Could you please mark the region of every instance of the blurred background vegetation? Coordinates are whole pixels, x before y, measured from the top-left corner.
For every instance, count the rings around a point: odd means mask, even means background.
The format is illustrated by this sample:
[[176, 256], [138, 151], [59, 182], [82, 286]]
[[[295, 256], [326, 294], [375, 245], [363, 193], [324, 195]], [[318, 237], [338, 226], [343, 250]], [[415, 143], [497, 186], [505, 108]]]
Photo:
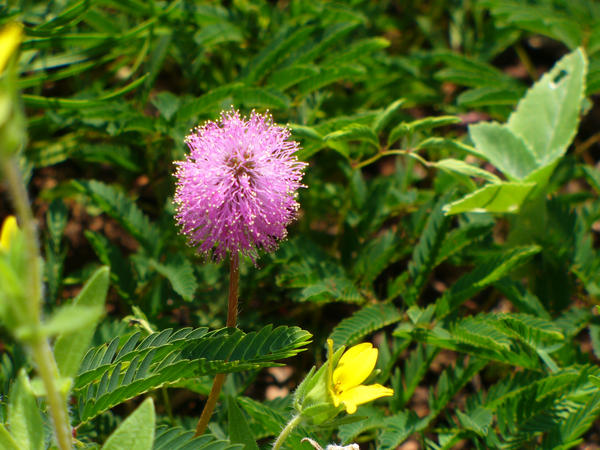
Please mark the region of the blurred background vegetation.
[[[600, 259], [598, 252], [600, 173], [598, 166], [600, 133], [600, 4], [592, 0], [368, 1], [154, 1], [131, 0], [21, 1], [0, 5], [0, 23], [22, 22], [26, 34], [19, 61], [19, 86], [28, 119], [28, 140], [21, 159], [43, 238], [47, 309], [74, 296], [85, 279], [103, 263], [112, 267], [107, 316], [95, 333], [94, 346], [118, 337], [123, 341], [140, 328], [223, 327], [227, 292], [227, 267], [198, 258], [179, 235], [173, 221], [174, 161], [185, 158], [184, 136], [195, 126], [233, 105], [244, 113], [269, 109], [278, 123], [288, 124], [302, 148], [298, 156], [309, 163], [300, 197], [301, 215], [276, 253], [242, 263], [239, 328], [249, 333], [268, 324], [300, 326], [314, 334], [311, 350], [287, 361], [289, 371], [251, 371], [231, 377], [225, 392], [238, 395], [255, 437], [265, 444], [279, 425], [264, 420], [265, 411], [284, 417], [290, 397], [265, 399], [275, 386], [284, 396], [322, 356], [325, 339], [333, 336], [337, 346], [374, 338], [382, 348], [379, 381], [393, 387], [398, 395], [363, 410], [368, 420], [332, 430], [314, 430], [320, 441], [361, 441], [361, 448], [412, 448], [568, 447], [600, 442], [600, 431], [594, 421], [600, 411], [598, 388], [590, 379], [599, 375], [600, 327], [593, 308], [600, 293]], [[566, 53], [584, 47], [589, 61], [583, 117], [573, 144], [553, 174], [541, 209], [521, 213], [533, 221], [517, 238], [509, 232], [519, 227], [514, 215], [472, 214], [444, 216], [442, 206], [474, 189], [472, 179], [422, 165], [412, 157], [380, 154], [393, 148], [417, 153], [428, 162], [450, 157], [495, 169], [468, 153], [467, 125], [483, 120], [505, 121], [529, 86]], [[164, 424], [192, 427], [211, 382], [186, 379], [155, 397]], [[455, 295], [451, 315], [437, 318], [455, 337], [462, 327], [461, 346], [432, 340], [426, 331], [436, 318], [430, 305]], [[82, 426], [82, 440], [106, 436], [132, 407], [128, 402]], [[3, 335], [2, 395], [25, 360], [21, 349]], [[513, 314], [515, 332], [496, 335], [472, 322], [487, 319], [491, 312]], [[0, 184], [0, 218], [11, 213], [7, 195]], [[224, 405], [211, 429], [217, 435], [228, 414]], [[542, 386], [548, 391], [526, 394], [526, 386]], [[521, 352], [521, 343], [534, 353]]]

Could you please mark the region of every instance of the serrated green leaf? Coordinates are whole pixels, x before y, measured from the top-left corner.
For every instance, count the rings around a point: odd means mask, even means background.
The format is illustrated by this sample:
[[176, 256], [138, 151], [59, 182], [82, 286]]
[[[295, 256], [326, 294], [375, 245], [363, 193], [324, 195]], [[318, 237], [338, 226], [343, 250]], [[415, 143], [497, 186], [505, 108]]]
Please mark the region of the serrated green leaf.
[[448, 171], [457, 173], [471, 177], [478, 177], [496, 184], [502, 181], [494, 174], [478, 167], [467, 163], [461, 160], [450, 158], [443, 159], [436, 162], [432, 162], [431, 165]]
[[248, 107], [254, 107], [278, 109], [285, 109], [289, 107], [290, 103], [290, 99], [283, 93], [274, 89], [267, 88], [245, 87], [241, 87], [233, 91], [233, 96], [236, 104], [240, 105], [244, 105]]
[[127, 197], [120, 191], [111, 186], [95, 180], [87, 181], [73, 181], [72, 184], [76, 189], [90, 197], [93, 202], [105, 212], [116, 220], [141, 243], [148, 249], [155, 249], [159, 243], [159, 231], [156, 227], [131, 199]]
[[194, 437], [194, 431], [178, 427], [167, 428], [166, 426], [159, 426], [156, 431], [155, 436], [155, 440], [153, 450], [235, 450], [240, 450], [245, 447], [241, 444], [230, 444], [229, 441], [219, 440], [210, 434], [205, 434], [198, 437]]
[[394, 114], [403, 106], [406, 100], [402, 98], [393, 102], [389, 105], [380, 113], [376, 116], [374, 121], [372, 125], [372, 128], [375, 133], [378, 133], [386, 127], [393, 118]]
[[462, 198], [449, 204], [444, 207], [445, 213], [451, 215], [466, 212], [516, 213], [536, 184], [532, 183], [506, 182], [502, 183], [489, 184]]
[[[309, 342], [312, 335], [296, 327], [273, 327], [269, 325], [259, 331], [246, 334], [237, 329], [230, 328], [209, 332], [204, 327], [194, 330], [187, 328], [174, 332], [170, 329], [148, 335], [143, 341], [132, 340], [133, 344], [123, 344], [122, 350], [117, 352], [120, 340], [116, 338], [110, 344], [88, 350], [81, 365], [80, 371], [74, 382], [74, 395], [78, 400], [80, 421], [87, 421], [104, 411], [126, 400], [162, 386], [167, 386], [179, 381], [219, 373], [227, 373], [278, 365], [275, 361], [295, 355]], [[119, 377], [119, 383], [108, 383], [115, 377]]]
[[333, 339], [335, 348], [353, 345], [367, 335], [377, 330], [394, 323], [400, 320], [402, 316], [398, 309], [392, 303], [384, 303], [375, 305], [369, 305], [356, 312], [350, 317], [342, 320], [334, 329], [328, 338]]
[[437, 117], [428, 117], [410, 122], [403, 122], [394, 127], [390, 132], [388, 139], [388, 146], [390, 146], [402, 137], [406, 135], [409, 135], [414, 133], [426, 131], [440, 127], [459, 123], [463, 122], [461, 118], [454, 116], [439, 116]]
[[439, 319], [444, 317], [470, 297], [485, 287], [505, 277], [513, 270], [517, 267], [523, 264], [532, 256], [542, 250], [537, 246], [514, 247], [501, 255], [493, 257], [488, 260], [480, 261], [475, 269], [462, 277], [446, 291], [436, 303], [436, 315]]
[[282, 27], [279, 33], [272, 37], [269, 44], [254, 58], [249, 62], [245, 71], [245, 81], [250, 84], [262, 79], [269, 71], [273, 69], [282, 58], [289, 53], [298, 42], [301, 42], [315, 30], [315, 25], [305, 25], [303, 26], [292, 27], [286, 26]]
[[183, 255], [179, 254], [170, 255], [163, 264], [153, 260], [152, 259], [151, 264], [157, 271], [168, 279], [175, 291], [187, 301], [191, 301], [198, 285], [192, 265]]
[[371, 128], [367, 126], [359, 124], [351, 124], [338, 131], [331, 132], [322, 138], [326, 141], [362, 141], [367, 142], [378, 148], [379, 145], [377, 136]]
[[316, 75], [319, 71], [317, 67], [310, 65], [295, 65], [293, 66], [280, 69], [272, 74], [268, 81], [268, 86], [279, 90], [285, 90], [295, 85], [312, 76]]

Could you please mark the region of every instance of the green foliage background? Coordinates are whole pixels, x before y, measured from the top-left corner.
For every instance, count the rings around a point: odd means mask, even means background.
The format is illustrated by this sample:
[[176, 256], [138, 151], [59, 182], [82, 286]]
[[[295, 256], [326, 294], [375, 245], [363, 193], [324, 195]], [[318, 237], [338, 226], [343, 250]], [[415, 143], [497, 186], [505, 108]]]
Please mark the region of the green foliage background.
[[[25, 24], [18, 80], [28, 120], [28, 143], [21, 158], [43, 237], [47, 312], [68, 301], [101, 265], [111, 267], [107, 314], [97, 329], [90, 348], [71, 350], [85, 355], [73, 383], [72, 418], [84, 447], [97, 448], [132, 409], [136, 395], [152, 394], [157, 411], [154, 448], [185, 448], [214, 373], [232, 371], [209, 435], [188, 448], [239, 448], [246, 445], [237, 426], [247, 426], [260, 448], [266, 448], [289, 418], [290, 398], [264, 400], [264, 368], [296, 354], [313, 338], [307, 351], [283, 362], [293, 367], [292, 387], [322, 358], [325, 340], [330, 336], [338, 347], [376, 338], [380, 349], [378, 382], [394, 388], [396, 395], [358, 409], [361, 420], [330, 429], [299, 429], [289, 440], [289, 448], [311, 448], [298, 440], [305, 435], [322, 442], [360, 442], [361, 448], [393, 449], [410, 437], [423, 448], [451, 448], [459, 443], [470, 448], [572, 448], [600, 438], [594, 423], [600, 411], [600, 324], [595, 308], [600, 290], [598, 239], [600, 176], [598, 167], [600, 68], [600, 4], [590, 0], [548, 0], [281, 2], [235, 0], [230, 2], [128, 0], [22, 1], [0, 6], [0, 25], [14, 20]], [[224, 326], [228, 267], [201, 260], [177, 233], [173, 218], [173, 161], [184, 158], [187, 131], [232, 105], [244, 112], [270, 109], [277, 123], [288, 124], [302, 147], [298, 157], [309, 163], [300, 197], [301, 215], [276, 253], [242, 263], [240, 330], [213, 330]], [[543, 111], [570, 108], [551, 128], [565, 126], [562, 146], [530, 163], [522, 149], [518, 127], [547, 132], [536, 113], [512, 120], [517, 103], [524, 96]], [[9, 401], [21, 368], [31, 369], [22, 349], [4, 334], [0, 392]], [[572, 58], [549, 75], [544, 86], [580, 77], [580, 84], [555, 101], [528, 89], [567, 52]], [[0, 215], [11, 213], [3, 190]], [[515, 149], [516, 160], [502, 160], [506, 148]], [[182, 387], [194, 393], [175, 404]], [[481, 200], [492, 188], [499, 201]], [[497, 125], [468, 125], [483, 120], [495, 120]], [[8, 421], [7, 403], [2, 403], [3, 422]]]

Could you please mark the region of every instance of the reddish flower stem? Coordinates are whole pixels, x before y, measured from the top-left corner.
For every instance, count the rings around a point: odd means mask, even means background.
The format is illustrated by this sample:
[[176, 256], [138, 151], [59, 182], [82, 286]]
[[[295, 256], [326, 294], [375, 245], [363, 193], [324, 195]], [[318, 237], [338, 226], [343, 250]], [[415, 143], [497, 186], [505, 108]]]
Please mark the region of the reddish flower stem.
[[[238, 288], [239, 280], [239, 257], [237, 253], [230, 255], [230, 273], [229, 288], [228, 311], [226, 327], [236, 327], [237, 321]], [[221, 390], [225, 380], [226, 374], [220, 374], [216, 375], [208, 398], [196, 427], [195, 437], [202, 435], [205, 431], [212, 415]]]

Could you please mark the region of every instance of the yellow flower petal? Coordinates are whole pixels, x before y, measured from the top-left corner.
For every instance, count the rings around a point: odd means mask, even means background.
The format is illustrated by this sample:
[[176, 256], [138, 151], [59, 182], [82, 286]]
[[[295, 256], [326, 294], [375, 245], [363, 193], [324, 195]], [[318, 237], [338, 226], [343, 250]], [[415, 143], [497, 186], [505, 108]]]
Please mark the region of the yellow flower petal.
[[14, 216], [8, 216], [4, 221], [2, 228], [0, 232], [0, 250], [8, 250], [10, 246], [12, 239], [18, 230], [18, 227], [16, 219]]
[[[357, 386], [344, 392], [337, 397], [338, 403], [343, 403], [348, 414], [352, 414], [356, 412], [358, 405], [366, 403], [385, 396], [392, 396], [395, 392], [391, 389], [379, 384], [365, 386], [365, 385]], [[336, 399], [334, 397], [334, 404]]]
[[369, 376], [375, 367], [378, 355], [378, 350], [369, 343], [362, 343], [348, 349], [341, 357], [333, 373], [333, 384], [336, 394], [340, 394], [349, 389], [359, 385]]
[[10, 57], [18, 46], [21, 40], [22, 30], [21, 26], [15, 23], [12, 23], [5, 26], [0, 32], [0, 72], [1, 74]]

